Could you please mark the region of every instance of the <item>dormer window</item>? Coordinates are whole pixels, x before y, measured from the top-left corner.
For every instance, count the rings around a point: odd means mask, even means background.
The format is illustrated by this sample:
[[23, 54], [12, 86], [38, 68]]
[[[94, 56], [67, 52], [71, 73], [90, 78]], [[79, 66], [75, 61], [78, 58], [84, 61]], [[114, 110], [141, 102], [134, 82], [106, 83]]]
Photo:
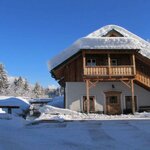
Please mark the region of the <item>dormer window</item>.
[[87, 66], [96, 66], [96, 59], [87, 59]]

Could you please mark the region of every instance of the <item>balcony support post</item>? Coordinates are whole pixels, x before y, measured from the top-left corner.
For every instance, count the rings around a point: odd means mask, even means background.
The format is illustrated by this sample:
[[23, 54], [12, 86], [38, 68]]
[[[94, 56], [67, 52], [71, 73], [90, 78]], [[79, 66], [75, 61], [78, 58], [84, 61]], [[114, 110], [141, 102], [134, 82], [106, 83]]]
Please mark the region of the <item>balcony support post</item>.
[[110, 77], [111, 73], [111, 65], [110, 54], [108, 53], [107, 57], [108, 55], [108, 74]]
[[131, 88], [132, 100], [132, 112], [134, 115], [135, 111], [135, 106], [134, 93], [134, 82], [132, 78], [131, 80]]
[[82, 51], [83, 63], [83, 74], [85, 74], [85, 68], [86, 64], [85, 51]]
[[135, 58], [135, 54], [132, 54], [132, 60], [133, 70], [133, 74], [136, 75], [136, 71]]
[[86, 95], [87, 107], [87, 115], [89, 112], [89, 105], [90, 99], [89, 92], [90, 88], [89, 85], [89, 81], [90, 80], [86, 79]]
[[133, 115], [135, 112], [135, 99], [134, 86], [134, 79], [132, 79], [130, 80], [126, 81], [128, 80], [120, 80], [121, 82], [125, 84], [125, 85], [131, 89], [131, 97], [132, 111]]

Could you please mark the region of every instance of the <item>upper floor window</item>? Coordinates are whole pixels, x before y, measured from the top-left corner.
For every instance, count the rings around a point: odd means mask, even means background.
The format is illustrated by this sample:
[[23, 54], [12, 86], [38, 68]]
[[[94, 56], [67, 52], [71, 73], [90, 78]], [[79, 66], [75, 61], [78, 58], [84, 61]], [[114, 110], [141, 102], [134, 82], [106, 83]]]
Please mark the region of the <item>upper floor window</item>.
[[113, 66], [117, 66], [117, 59], [111, 59], [111, 65]]
[[96, 59], [87, 59], [87, 66], [96, 66]]
[[[118, 60], [116, 59], [111, 59], [110, 61], [110, 65], [113, 66], [117, 66], [118, 64]], [[106, 59], [106, 65], [108, 65], [108, 59]]]

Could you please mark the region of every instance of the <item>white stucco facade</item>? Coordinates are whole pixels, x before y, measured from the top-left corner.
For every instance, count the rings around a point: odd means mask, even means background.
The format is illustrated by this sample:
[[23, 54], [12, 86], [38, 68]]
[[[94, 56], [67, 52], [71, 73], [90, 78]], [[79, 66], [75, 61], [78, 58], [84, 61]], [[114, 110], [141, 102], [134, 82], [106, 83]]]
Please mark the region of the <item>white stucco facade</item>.
[[[112, 91], [116, 91], [121, 92], [121, 107], [122, 113], [125, 108], [126, 110], [125, 97], [126, 96], [131, 96], [131, 89], [125, 85], [121, 82], [100, 82], [96, 84], [96, 86], [91, 88], [90, 91], [90, 96], [94, 96], [95, 98], [95, 111], [106, 112], [106, 99], [105, 92]], [[86, 96], [86, 89], [85, 82], [66, 82], [65, 97], [65, 102], [66, 100], [65, 107], [67, 108], [75, 111], [82, 112], [83, 110], [83, 96]], [[137, 108], [139, 108], [139, 106], [150, 106], [150, 92], [145, 89], [141, 87], [136, 84], [134, 84], [135, 91], [135, 95], [137, 98]]]

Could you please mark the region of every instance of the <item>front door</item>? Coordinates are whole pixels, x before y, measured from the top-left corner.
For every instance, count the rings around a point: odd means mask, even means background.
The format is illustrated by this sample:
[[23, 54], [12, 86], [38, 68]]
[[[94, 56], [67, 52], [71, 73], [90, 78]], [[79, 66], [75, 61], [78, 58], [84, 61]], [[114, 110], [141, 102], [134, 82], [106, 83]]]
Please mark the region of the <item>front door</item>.
[[106, 114], [111, 115], [121, 114], [121, 107], [120, 98], [121, 92], [111, 91], [109, 92], [107, 92], [105, 93], [106, 97]]

